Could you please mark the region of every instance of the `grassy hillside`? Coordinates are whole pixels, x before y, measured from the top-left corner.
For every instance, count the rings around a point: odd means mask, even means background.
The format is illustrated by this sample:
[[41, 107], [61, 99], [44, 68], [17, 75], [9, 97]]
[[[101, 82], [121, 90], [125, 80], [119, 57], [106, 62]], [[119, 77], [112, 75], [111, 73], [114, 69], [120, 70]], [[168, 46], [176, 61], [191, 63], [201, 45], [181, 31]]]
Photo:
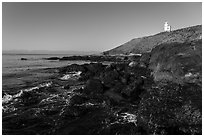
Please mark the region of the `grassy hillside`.
[[163, 80], [172, 81], [177, 83], [181, 83], [185, 82], [190, 83], [195, 83], [199, 85], [201, 85], [202, 71], [202, 40], [194, 40], [194, 41], [182, 43], [178, 43], [162, 44], [156, 47], [152, 50], [150, 59], [149, 63], [149, 67], [152, 71], [153, 76], [155, 81], [159, 81]]
[[170, 32], [162, 32], [152, 36], [150, 36], [139, 38], [132, 39], [132, 40], [113, 49], [104, 52], [105, 55], [126, 54], [133, 53], [139, 54], [137, 53], [143, 53], [151, 51], [155, 46], [162, 44], [166, 44], [174, 42], [182, 43], [198, 39], [201, 39], [202, 33], [202, 26], [200, 25], [196, 25], [198, 26], [194, 26], [180, 29]]

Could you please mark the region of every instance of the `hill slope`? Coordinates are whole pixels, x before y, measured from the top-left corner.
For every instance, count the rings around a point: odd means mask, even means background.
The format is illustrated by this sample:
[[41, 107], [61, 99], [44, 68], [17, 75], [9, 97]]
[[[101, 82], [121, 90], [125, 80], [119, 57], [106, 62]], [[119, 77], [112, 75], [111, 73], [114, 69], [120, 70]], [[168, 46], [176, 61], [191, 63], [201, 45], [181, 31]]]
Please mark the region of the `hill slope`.
[[170, 32], [162, 32], [152, 36], [150, 36], [139, 38], [132, 39], [132, 40], [122, 45], [108, 51], [102, 52], [106, 55], [126, 54], [132, 53], [136, 53], [136, 54], [148, 52], [152, 50], [155, 46], [162, 44], [166, 44], [170, 43], [175, 42], [181, 43], [190, 41], [198, 39], [201, 39], [202, 33], [202, 25], [196, 25], [198, 26], [194, 26], [180, 29]]
[[181, 43], [177, 43], [173, 42], [168, 44], [163, 44], [159, 45], [153, 49], [152, 49], [149, 62], [149, 67], [152, 71], [152, 75], [153, 75], [155, 81], [171, 81], [177, 83], [192, 83], [196, 84], [201, 85], [202, 81], [202, 39], [200, 40], [194, 40], [190, 42]]

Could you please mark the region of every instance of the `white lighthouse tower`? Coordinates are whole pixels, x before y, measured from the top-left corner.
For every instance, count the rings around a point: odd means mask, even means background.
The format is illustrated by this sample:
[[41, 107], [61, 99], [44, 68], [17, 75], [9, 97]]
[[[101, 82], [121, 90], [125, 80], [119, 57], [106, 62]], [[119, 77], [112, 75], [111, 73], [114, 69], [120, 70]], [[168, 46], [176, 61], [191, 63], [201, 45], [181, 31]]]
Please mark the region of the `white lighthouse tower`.
[[169, 22], [165, 22], [164, 27], [164, 31], [166, 32], [170, 32], [171, 30], [171, 26], [167, 23]]

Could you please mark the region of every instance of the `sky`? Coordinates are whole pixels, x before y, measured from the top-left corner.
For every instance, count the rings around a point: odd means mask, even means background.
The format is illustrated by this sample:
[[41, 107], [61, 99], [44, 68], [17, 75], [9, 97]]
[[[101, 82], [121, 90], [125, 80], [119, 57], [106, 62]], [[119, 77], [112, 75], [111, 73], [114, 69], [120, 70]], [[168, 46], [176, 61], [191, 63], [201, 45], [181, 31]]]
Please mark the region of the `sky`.
[[8, 2], [2, 4], [2, 50], [46, 50], [77, 51], [105, 51], [113, 48], [125, 43], [134, 38], [157, 34], [163, 31], [163, 26], [165, 21], [168, 21], [169, 25], [171, 25], [173, 30], [196, 25], [202, 25], [202, 3], [191, 2], [181, 3], [176, 2], [172, 3], [162, 3], [156, 2], [152, 3], [148, 2], [144, 3], [135, 2], [131, 3], [73, 3], [69, 2], [65, 3], [44, 3], [40, 2], [32, 3], [24, 3], [20, 2], [16, 3]]

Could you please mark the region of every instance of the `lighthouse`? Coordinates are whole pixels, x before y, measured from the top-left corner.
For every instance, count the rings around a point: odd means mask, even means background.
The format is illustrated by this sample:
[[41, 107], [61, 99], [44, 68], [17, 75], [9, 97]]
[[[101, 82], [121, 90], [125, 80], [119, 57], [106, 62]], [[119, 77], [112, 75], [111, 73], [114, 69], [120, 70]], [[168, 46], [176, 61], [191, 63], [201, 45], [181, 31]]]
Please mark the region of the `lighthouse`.
[[167, 23], [169, 22], [165, 22], [164, 25], [164, 31], [166, 32], [170, 32], [171, 30], [171, 26]]

